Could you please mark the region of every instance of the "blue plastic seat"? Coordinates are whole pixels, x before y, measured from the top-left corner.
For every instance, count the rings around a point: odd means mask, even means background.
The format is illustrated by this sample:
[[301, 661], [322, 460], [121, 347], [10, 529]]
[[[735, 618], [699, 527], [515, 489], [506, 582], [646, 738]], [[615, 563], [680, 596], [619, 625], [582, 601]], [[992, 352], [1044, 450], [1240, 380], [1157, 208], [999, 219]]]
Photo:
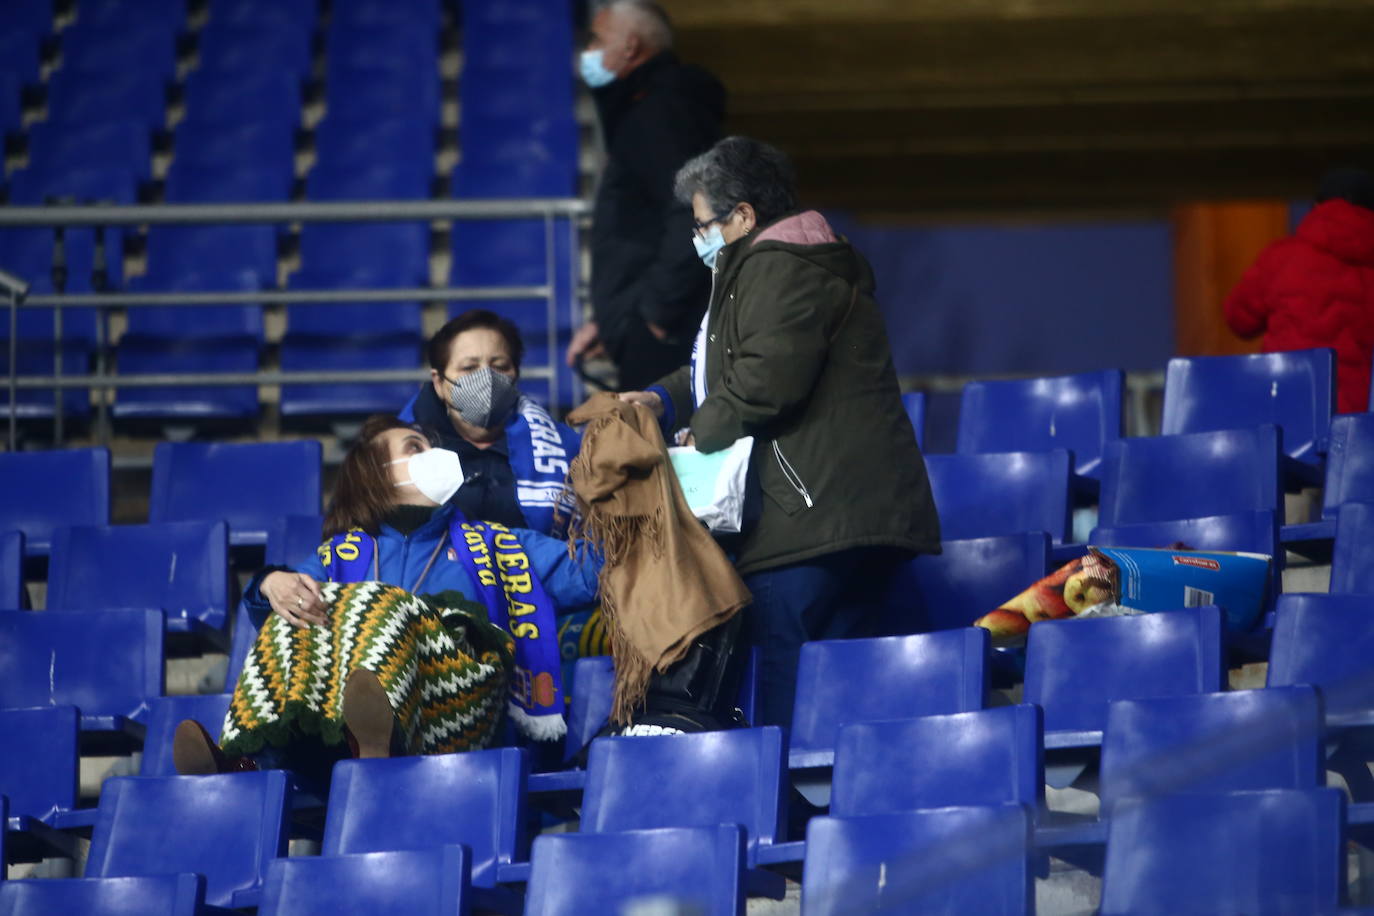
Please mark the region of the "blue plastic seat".
[[1072, 454], [1062, 448], [1051, 451], [925, 456], [925, 464], [938, 514], [942, 538], [956, 540], [1045, 530], [1056, 545], [1065, 541], [1070, 536]]
[[163, 693], [163, 614], [150, 610], [105, 610], [85, 612], [29, 612], [0, 614], [0, 707], [27, 707], [71, 704], [81, 711], [83, 731], [122, 731], [136, 736], [142, 728], [132, 728], [129, 723], [143, 720], [148, 700]]
[[284, 858], [273, 861], [268, 868], [258, 913], [262, 916], [335, 916], [340, 913], [367, 913], [379, 916], [445, 916], [467, 913], [472, 902], [469, 883], [470, 857], [466, 849], [456, 844], [423, 849], [334, 856]]
[[[20, 86], [37, 82], [39, 78], [40, 35], [46, 34], [47, 29], [41, 31], [20, 26], [7, 26], [0, 22], [0, 72], [6, 73], [15, 80], [14, 91], [16, 103]], [[0, 16], [5, 15], [6, 8], [0, 9]]]
[[247, 25], [277, 28], [287, 28], [309, 32], [314, 29], [318, 12], [318, 3], [314, 0], [210, 0], [208, 26]]
[[882, 626], [885, 632], [897, 634], [968, 627], [977, 619], [1016, 595], [1046, 574], [1049, 561], [1049, 538], [1043, 531], [1017, 535], [944, 541], [941, 555], [920, 555], [901, 566], [893, 575], [884, 603]]
[[1279, 471], [1281, 434], [1275, 426], [1269, 426], [1118, 440], [1107, 444], [1104, 451], [1099, 519], [1103, 526], [1214, 516], [1256, 510], [1269, 510], [1282, 517], [1283, 505]]
[[232, 694], [217, 694], [158, 697], [150, 701], [141, 765], [139, 776], [177, 776], [173, 754], [173, 741], [176, 727], [183, 720], [192, 719], [203, 725], [211, 736], [218, 737], [223, 727], [225, 717]]
[[[322, 161], [313, 168], [306, 179], [306, 195], [309, 200], [334, 201], [352, 201], [378, 199], [422, 199], [428, 197], [433, 179], [432, 159], [410, 155], [403, 159], [380, 159], [369, 164], [346, 162], [335, 164]], [[346, 224], [355, 227], [359, 224]]]
[[[463, 116], [551, 118], [566, 117], [573, 109], [574, 89], [571, 70], [557, 65], [533, 66], [528, 61], [513, 66], [481, 63], [482, 52], [474, 49], [472, 58], [465, 63], [459, 78], [459, 97]], [[480, 43], [465, 31], [464, 45], [475, 49]]]
[[537, 150], [539, 157], [562, 163], [574, 168], [578, 164], [580, 127], [571, 114], [538, 118], [515, 116], [463, 116], [459, 130], [459, 138], [462, 155], [465, 159], [489, 163], [502, 161], [513, 154], [517, 155], [531, 148]]
[[724, 824], [712, 827], [677, 827], [595, 834], [542, 835], [534, 840], [526, 912], [552, 916], [577, 916], [581, 914], [623, 912], [627, 902], [648, 898], [670, 899], [689, 912], [703, 916], [734, 916], [745, 909], [743, 831], [738, 825]]
[[[272, 225], [245, 225], [154, 227], [148, 234], [148, 272], [138, 285], [145, 291], [210, 291], [228, 288], [236, 290], [266, 289], [276, 287], [277, 231]], [[150, 322], [142, 309], [129, 317], [135, 333], [158, 333], [194, 334], [202, 337], [246, 334], [261, 337], [260, 319], [228, 330], [214, 323], [208, 331], [198, 330], [209, 321], [208, 315], [231, 315], [246, 316], [259, 313], [241, 306], [216, 306], [210, 311], [159, 310], [149, 314], [161, 315], [160, 324]]]
[[168, 171], [164, 195], [167, 203], [237, 203], [286, 202], [290, 198], [294, 179], [289, 169], [253, 166], [201, 166], [193, 162], [184, 166], [179, 158]]
[[302, 271], [322, 271], [333, 265], [350, 264], [356, 269], [365, 271], [384, 285], [419, 287], [429, 285], [429, 227], [423, 224], [358, 223], [350, 224], [312, 223], [302, 229], [300, 244]]
[[264, 561], [267, 565], [294, 565], [313, 554], [322, 541], [322, 515], [289, 515], [276, 519], [268, 531]]
[[35, 879], [0, 882], [0, 912], [7, 916], [48, 916], [55, 913], [110, 914], [157, 913], [166, 916], [199, 916], [204, 910], [205, 882], [203, 877], [195, 874], [112, 878], [67, 878], [59, 880]]
[[1215, 606], [1123, 617], [1040, 621], [1029, 627], [1023, 700], [1043, 707], [1046, 750], [1100, 744], [1110, 702], [1117, 700], [1217, 692], [1225, 688], [1226, 674], [1222, 658], [1222, 614]]
[[33, 125], [29, 132], [30, 162], [41, 163], [41, 170], [48, 173], [85, 169], [118, 168], [142, 180], [147, 180], [151, 172], [151, 138], [143, 124], [127, 121], [100, 121], [85, 124], [70, 122], [43, 122]]
[[484, 19], [485, 11], [475, 18], [464, 16], [462, 38], [465, 72], [497, 71], [526, 68], [539, 72], [551, 81], [567, 77], [567, 68], [558, 68], [559, 58], [575, 40], [567, 17], [548, 15], [541, 8], [530, 21], [515, 24], [507, 22], [491, 22]]
[[1315, 349], [1250, 355], [1176, 358], [1169, 361], [1165, 384], [1162, 430], [1165, 435], [1230, 429], [1261, 424], [1272, 424], [1280, 428], [1286, 455], [1319, 467], [1328, 446], [1329, 428], [1335, 401], [1334, 353], [1328, 348]]
[[1341, 506], [1337, 515], [1329, 592], [1341, 594], [1374, 595], [1374, 502], [1350, 502]]
[[747, 860], [753, 867], [761, 849], [782, 840], [786, 825], [786, 810], [782, 803], [784, 762], [782, 730], [775, 726], [677, 735], [599, 738], [591, 743], [580, 825], [583, 834], [687, 826], [714, 827], [721, 824], [739, 824], [746, 830]]
[[274, 70], [246, 73], [227, 73], [215, 70], [197, 70], [186, 79], [184, 100], [187, 112], [202, 119], [213, 118], [222, 122], [276, 121], [294, 125], [299, 122], [302, 102], [301, 79], [294, 73]]
[[278, 175], [288, 194], [295, 179], [296, 117], [254, 117], [225, 119], [212, 108], [198, 113], [191, 113], [176, 128], [176, 154], [168, 174], [169, 180], [183, 172], [182, 180], [195, 178], [198, 172], [234, 168], [243, 170], [270, 171]]
[[972, 627], [931, 633], [887, 638], [811, 641], [801, 647], [789, 752], [789, 767], [829, 766], [833, 759], [840, 728], [849, 723], [981, 710], [988, 682], [987, 659], [989, 640], [987, 630]]
[[412, 23], [437, 31], [441, 21], [440, 0], [406, 0], [402, 3], [391, 0], [339, 0], [332, 8], [333, 22], [348, 26], [369, 25], [389, 25]]
[[1031, 816], [1021, 804], [983, 807], [944, 807], [856, 817], [816, 817], [808, 823], [801, 912], [807, 916], [835, 916], [863, 912], [1022, 914], [1032, 911], [1034, 878], [1029, 862]]
[[1035, 706], [1021, 705], [915, 718], [859, 722], [841, 728], [835, 758], [830, 813], [839, 816], [860, 816], [931, 807], [1017, 803], [1037, 813], [1044, 805], [1044, 765], [1041, 741], [1041, 711]]
[[[176, 387], [124, 387], [119, 390], [111, 413], [116, 419], [135, 421], [246, 421], [256, 417], [259, 411], [257, 388], [251, 385], [185, 385]], [[174, 344], [121, 342], [118, 359], [120, 375], [201, 373], [252, 374], [259, 369], [257, 346], [245, 344], [228, 345], [225, 341], [212, 339]]]
[[[333, 303], [321, 305], [292, 305], [287, 307], [287, 339], [379, 339], [402, 340], [418, 343], [423, 339], [423, 306], [420, 302], [381, 301], [364, 303]], [[398, 275], [390, 266], [376, 271], [370, 265], [341, 263], [314, 270], [302, 270], [291, 277], [288, 288], [303, 290], [350, 290], [360, 288], [382, 288], [396, 286], [410, 278]]]
[[[438, 52], [439, 36], [435, 24], [404, 17], [393, 23], [375, 22], [355, 25], [346, 21], [346, 15], [331, 25], [326, 38], [326, 53], [328, 61], [328, 77], [331, 81], [342, 71], [372, 70], [387, 71], [407, 76], [421, 75], [438, 82]], [[408, 12], [409, 4], [391, 4]]]
[[441, 113], [439, 79], [424, 72], [398, 70], [380, 67], [332, 66], [326, 87], [326, 103], [332, 111], [344, 111], [354, 118], [382, 119], [399, 117], [426, 120], [437, 128]]
[[26, 555], [45, 556], [50, 552], [54, 528], [74, 524], [107, 525], [110, 517], [110, 452], [105, 446], [92, 448], [0, 454], [0, 530], [18, 530], [24, 533]]
[[1331, 419], [1329, 446], [1323, 487], [1321, 515], [1317, 522], [1284, 526], [1283, 537], [1286, 542], [1313, 539], [1329, 539], [1335, 536], [1337, 515], [1344, 503], [1374, 501], [1374, 413], [1336, 415]]
[[593, 656], [578, 659], [574, 664], [573, 686], [569, 709], [565, 745], [564, 762], [569, 763], [585, 748], [608, 721], [613, 708], [614, 664], [611, 656]]
[[187, 12], [186, 0], [161, 0], [133, 2], [129, 0], [78, 0], [76, 6], [78, 22], [82, 25], [125, 26], [131, 22], [145, 23], [175, 30], [184, 26]]
[[78, 23], [63, 30], [61, 36], [63, 62], [62, 71], [82, 74], [87, 78], [97, 75], [143, 74], [165, 82], [176, 76], [176, 33], [180, 23], [166, 23], [153, 20], [129, 21], [126, 13], [120, 20], [92, 24]]
[[1032, 451], [1065, 448], [1073, 452], [1076, 474], [1097, 479], [1104, 445], [1121, 437], [1123, 426], [1122, 398], [1123, 374], [1119, 369], [1070, 375], [1020, 380], [968, 382], [961, 396], [957, 450], [961, 453]]
[[1345, 883], [1344, 805], [1340, 791], [1334, 789], [1280, 790], [1189, 796], [1169, 796], [1121, 801], [1110, 821], [1101, 909], [1103, 916], [1219, 912], [1260, 914], [1336, 912]]
[[471, 851], [471, 879], [474, 886], [492, 888], [498, 880], [498, 869], [523, 858], [528, 849], [525, 827], [525, 784], [529, 763], [523, 749], [504, 748], [469, 753], [343, 761], [335, 764], [321, 852], [327, 856], [386, 851], [425, 849], [441, 845], [462, 844]]
[[52, 76], [48, 83], [48, 120], [84, 122], [127, 118], [141, 123], [150, 131], [161, 129], [166, 121], [166, 84], [161, 77], [139, 71], [118, 71], [93, 78], [90, 74], [64, 68]]
[[[50, 198], [72, 198], [81, 203], [100, 201], [108, 203], [131, 204], [136, 201], [139, 176], [125, 164], [108, 164], [94, 160], [87, 164], [58, 165], [51, 169], [42, 164], [16, 172], [11, 179], [10, 202], [17, 205], [40, 206], [48, 204]], [[90, 287], [89, 257], [83, 262], [73, 258], [83, 248], [89, 252], [93, 246], [93, 232], [88, 229], [73, 227], [66, 230], [68, 249], [68, 292], [88, 291]], [[123, 230], [111, 226], [106, 232], [111, 280], [117, 284], [121, 274], [118, 253]], [[17, 234], [21, 240], [29, 236], [39, 238], [46, 247], [51, 247], [54, 233], [51, 229], [19, 229], [9, 231]]]
[[1327, 722], [1334, 727], [1374, 724], [1374, 701], [1371, 697], [1371, 685], [1374, 681], [1374, 600], [1367, 596], [1327, 594], [1287, 594], [1279, 598], [1266, 683], [1269, 687], [1308, 684], [1321, 688]]
[[[480, 159], [461, 159], [453, 174], [453, 192], [455, 197], [466, 199], [497, 199], [539, 197], [561, 198], [575, 196], [577, 192], [576, 162], [555, 159], [541, 141], [527, 141], [520, 144], [506, 144], [507, 154], [498, 161]], [[542, 227], [539, 221], [517, 221], [516, 225]]]
[[912, 424], [915, 433], [918, 446], [924, 447], [925, 420], [927, 405], [927, 395], [923, 392], [907, 392], [902, 395], [902, 404]]
[[32, 819], [51, 825], [58, 816], [76, 808], [78, 793], [78, 738], [80, 714], [75, 706], [63, 705], [26, 708], [0, 708], [0, 744], [7, 749], [0, 757], [0, 793], [9, 798], [9, 816], [24, 819]]
[[0, 70], [0, 140], [5, 135], [20, 128], [22, 123], [21, 84], [20, 78], [12, 72]]
[[433, 175], [435, 138], [432, 119], [395, 117], [376, 119], [353, 117], [347, 109], [324, 119], [315, 129], [315, 146], [318, 164], [326, 167], [322, 175], [332, 170], [339, 174], [351, 169], [378, 166], [398, 167], [405, 164], [429, 177]]
[[23, 574], [24, 546], [24, 534], [19, 531], [0, 532], [0, 609], [18, 609], [27, 606]]
[[416, 380], [395, 382], [352, 382], [320, 384], [294, 384], [282, 386], [280, 410], [283, 417], [317, 417], [360, 416], [391, 412], [413, 394], [423, 364], [421, 343], [417, 336], [411, 339], [354, 337], [348, 338], [287, 338], [280, 345], [280, 366], [286, 372], [308, 371], [413, 370]]
[[264, 876], [273, 859], [286, 855], [290, 788], [285, 771], [268, 771], [182, 777], [119, 777], [105, 780], [85, 874], [94, 878], [197, 873], [206, 878], [206, 902], [212, 906], [237, 907], [256, 905]]
[[266, 70], [289, 74], [298, 79], [309, 77], [312, 66], [312, 23], [297, 27], [246, 21], [242, 24], [223, 23], [213, 18], [200, 32], [198, 40], [199, 72], [228, 74], [257, 73]]
[[53, 534], [47, 607], [63, 611], [108, 608], [158, 608], [165, 612], [169, 632], [198, 632], [205, 629], [223, 630], [227, 619], [228, 583], [228, 533], [225, 521], [184, 521], [142, 525], [60, 527]]

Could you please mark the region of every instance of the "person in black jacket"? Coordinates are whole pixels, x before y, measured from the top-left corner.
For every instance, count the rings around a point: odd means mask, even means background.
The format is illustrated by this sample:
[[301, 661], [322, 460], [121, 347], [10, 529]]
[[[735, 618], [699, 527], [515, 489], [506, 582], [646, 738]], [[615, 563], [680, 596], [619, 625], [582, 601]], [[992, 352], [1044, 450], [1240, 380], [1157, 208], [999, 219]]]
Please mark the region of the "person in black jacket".
[[609, 157], [595, 198], [591, 242], [591, 292], [594, 320], [580, 329], [566, 352], [570, 367], [584, 358], [607, 354], [617, 365], [621, 389], [640, 389], [685, 362], [709, 296], [709, 274], [693, 253], [690, 243], [693, 218], [689, 208], [673, 198], [673, 179], [679, 167], [717, 142], [724, 113], [725, 91], [719, 81], [701, 68], [681, 63], [672, 51], [672, 26], [660, 6], [646, 0], [615, 0], [597, 11], [591, 26], [592, 37], [580, 60], [583, 78], [592, 88]]

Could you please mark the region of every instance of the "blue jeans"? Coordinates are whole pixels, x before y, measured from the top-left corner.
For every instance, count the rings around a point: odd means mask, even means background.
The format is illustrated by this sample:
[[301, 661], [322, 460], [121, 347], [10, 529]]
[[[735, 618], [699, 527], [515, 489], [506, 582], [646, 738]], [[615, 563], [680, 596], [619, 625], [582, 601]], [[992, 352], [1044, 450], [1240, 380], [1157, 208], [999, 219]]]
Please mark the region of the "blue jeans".
[[884, 546], [844, 550], [798, 563], [757, 572], [743, 577], [755, 601], [744, 612], [748, 640], [760, 649], [759, 721], [752, 724], [790, 727], [801, 644], [809, 640], [850, 638], [872, 635], [871, 627], [878, 618], [875, 612], [895, 563], [905, 557]]

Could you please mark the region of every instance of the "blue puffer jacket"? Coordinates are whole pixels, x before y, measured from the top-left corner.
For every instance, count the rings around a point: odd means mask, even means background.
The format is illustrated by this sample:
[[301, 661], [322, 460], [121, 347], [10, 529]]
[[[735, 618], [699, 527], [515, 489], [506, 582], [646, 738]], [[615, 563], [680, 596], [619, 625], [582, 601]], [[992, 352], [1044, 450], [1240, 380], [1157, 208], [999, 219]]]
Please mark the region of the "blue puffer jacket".
[[[567, 542], [527, 529], [512, 529], [527, 552], [532, 568], [560, 614], [593, 604], [597, 600], [598, 576], [601, 565], [599, 558], [590, 555], [576, 559], [568, 557]], [[412, 591], [441, 538], [448, 541], [453, 506], [439, 507], [426, 523], [407, 536], [384, 523], [380, 526], [378, 570], [381, 581]], [[440, 554], [417, 592], [429, 594], [455, 590], [480, 603], [481, 597], [461, 558], [440, 547]], [[260, 628], [272, 611], [260, 588], [264, 575], [258, 575], [244, 592], [244, 602], [255, 625]], [[321, 582], [328, 581], [320, 556], [315, 554], [293, 569]]]

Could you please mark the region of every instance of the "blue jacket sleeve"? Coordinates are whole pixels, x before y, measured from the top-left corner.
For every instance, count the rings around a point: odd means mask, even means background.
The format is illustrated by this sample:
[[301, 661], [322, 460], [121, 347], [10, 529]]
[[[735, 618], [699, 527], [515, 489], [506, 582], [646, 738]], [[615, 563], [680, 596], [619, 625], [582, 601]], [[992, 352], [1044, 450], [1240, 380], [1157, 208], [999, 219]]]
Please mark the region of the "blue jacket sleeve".
[[567, 542], [527, 529], [512, 529], [527, 552], [533, 570], [559, 611], [567, 611], [594, 604], [598, 597], [598, 578], [602, 563], [602, 558], [591, 550], [574, 558], [568, 555]]
[[254, 575], [244, 590], [243, 601], [249, 616], [256, 628], [260, 629], [272, 612], [269, 600], [262, 594], [261, 587], [263, 581], [270, 573], [280, 571], [293, 571], [307, 575], [319, 582], [328, 581], [318, 553], [313, 553], [307, 560], [292, 568], [280, 566], [270, 566], [264, 568]]

